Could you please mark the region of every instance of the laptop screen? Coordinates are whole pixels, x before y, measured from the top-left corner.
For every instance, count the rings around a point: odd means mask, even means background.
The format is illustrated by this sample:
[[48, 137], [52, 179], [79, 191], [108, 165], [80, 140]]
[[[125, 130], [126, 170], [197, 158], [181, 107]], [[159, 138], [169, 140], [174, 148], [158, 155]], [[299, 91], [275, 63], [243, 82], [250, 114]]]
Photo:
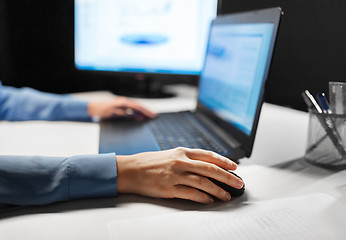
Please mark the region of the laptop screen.
[[220, 118], [236, 127], [247, 135], [251, 134], [252, 128], [256, 113], [257, 106], [260, 98], [262, 83], [265, 77], [267, 62], [269, 56], [274, 23], [239, 23], [237, 24], [219, 24], [212, 27], [206, 56], [204, 69], [201, 75], [200, 81], [199, 102]]

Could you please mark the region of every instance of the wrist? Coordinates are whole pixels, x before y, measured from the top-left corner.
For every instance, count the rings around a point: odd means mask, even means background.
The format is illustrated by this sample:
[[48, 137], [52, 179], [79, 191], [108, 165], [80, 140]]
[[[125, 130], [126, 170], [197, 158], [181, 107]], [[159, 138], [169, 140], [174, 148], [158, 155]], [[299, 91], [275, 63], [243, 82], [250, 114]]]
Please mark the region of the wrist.
[[133, 193], [133, 186], [132, 181], [135, 177], [132, 169], [131, 166], [133, 163], [130, 156], [122, 156], [117, 155], [117, 192], [120, 193]]
[[93, 102], [89, 102], [87, 105], [87, 114], [91, 117], [93, 117], [95, 115], [94, 112], [94, 106]]

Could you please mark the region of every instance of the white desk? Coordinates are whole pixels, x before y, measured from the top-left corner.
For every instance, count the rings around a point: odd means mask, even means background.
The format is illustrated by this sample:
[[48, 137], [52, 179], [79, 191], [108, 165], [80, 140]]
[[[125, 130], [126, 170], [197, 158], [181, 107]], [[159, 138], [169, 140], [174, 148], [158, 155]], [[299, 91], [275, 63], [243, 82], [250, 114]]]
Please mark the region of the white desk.
[[[312, 166], [306, 163], [302, 158], [304, 154], [308, 127], [308, 114], [306, 113], [265, 103], [263, 107], [253, 152], [252, 156], [248, 159], [242, 159], [237, 172], [244, 179], [246, 186], [246, 192], [243, 196], [228, 203], [217, 202], [206, 206], [182, 200], [152, 199], [139, 196], [123, 195], [115, 198], [93, 199], [62, 203], [58, 203], [47, 206], [25, 208], [17, 211], [3, 214], [0, 220], [0, 240], [15, 239], [110, 239], [108, 225], [113, 221], [178, 212], [187, 210], [208, 211], [237, 208], [238, 204], [248, 201], [266, 200], [299, 195], [316, 192], [324, 192], [334, 197], [340, 203], [346, 205], [346, 173], [343, 180], [332, 178], [337, 172]], [[56, 155], [65, 156], [97, 153], [99, 128], [97, 123], [47, 122], [28, 122], [16, 123], [0, 122], [0, 154], [15, 154]], [[196, 104], [195, 100], [196, 92], [195, 88], [182, 85], [171, 87], [171, 90], [179, 92], [178, 98], [161, 100], [139, 99], [143, 104], [157, 112], [172, 110], [180, 110], [193, 109]], [[80, 98], [101, 99], [113, 97], [110, 93], [100, 92], [99, 93], [77, 94]], [[15, 135], [22, 137], [17, 142], [10, 138]], [[128, 226], [128, 231], [137, 231], [133, 226]]]

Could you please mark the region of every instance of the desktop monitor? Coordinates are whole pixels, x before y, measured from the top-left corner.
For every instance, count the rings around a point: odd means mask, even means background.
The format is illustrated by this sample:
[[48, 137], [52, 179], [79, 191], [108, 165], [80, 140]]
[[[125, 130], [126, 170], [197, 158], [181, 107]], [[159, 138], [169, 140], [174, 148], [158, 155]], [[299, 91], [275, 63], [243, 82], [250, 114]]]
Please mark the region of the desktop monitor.
[[75, 0], [75, 65], [78, 70], [87, 70], [101, 72], [126, 73], [130, 76], [136, 76], [141, 78], [152, 77], [163, 82], [166, 76], [199, 76], [203, 66], [209, 30], [211, 21], [216, 17], [220, 1], [216, 0]]

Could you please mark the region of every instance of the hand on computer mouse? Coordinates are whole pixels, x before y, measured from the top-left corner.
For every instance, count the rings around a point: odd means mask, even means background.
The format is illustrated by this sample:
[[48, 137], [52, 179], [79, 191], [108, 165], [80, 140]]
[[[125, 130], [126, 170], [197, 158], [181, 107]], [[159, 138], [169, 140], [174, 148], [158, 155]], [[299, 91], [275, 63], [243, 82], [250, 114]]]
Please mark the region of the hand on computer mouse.
[[212, 182], [226, 191], [233, 197], [241, 196], [244, 193], [245, 189], [245, 184], [241, 177], [240, 177], [236, 174], [234, 172], [228, 171], [229, 172], [235, 176], [239, 178], [243, 181], [243, 186], [240, 188], [236, 188], [219, 181], [212, 178], [209, 178]]
[[88, 107], [88, 112], [89, 116], [100, 119], [106, 119], [114, 117], [125, 117], [138, 119], [153, 118], [157, 115], [151, 111], [135, 101], [125, 97], [119, 97], [111, 100], [101, 101], [93, 101], [89, 102]]
[[187, 199], [202, 203], [210, 203], [214, 202], [213, 196], [223, 201], [229, 201], [231, 197], [230, 193], [213, 183], [211, 179], [217, 180], [237, 189], [241, 189], [244, 185], [242, 180], [230, 172], [223, 169], [234, 171], [238, 166], [231, 160], [213, 152], [199, 149], [191, 149], [179, 147], [171, 150], [152, 152], [148, 152], [125, 156], [117, 155], [117, 166], [118, 176], [117, 187], [118, 193], [131, 193], [154, 197]]

